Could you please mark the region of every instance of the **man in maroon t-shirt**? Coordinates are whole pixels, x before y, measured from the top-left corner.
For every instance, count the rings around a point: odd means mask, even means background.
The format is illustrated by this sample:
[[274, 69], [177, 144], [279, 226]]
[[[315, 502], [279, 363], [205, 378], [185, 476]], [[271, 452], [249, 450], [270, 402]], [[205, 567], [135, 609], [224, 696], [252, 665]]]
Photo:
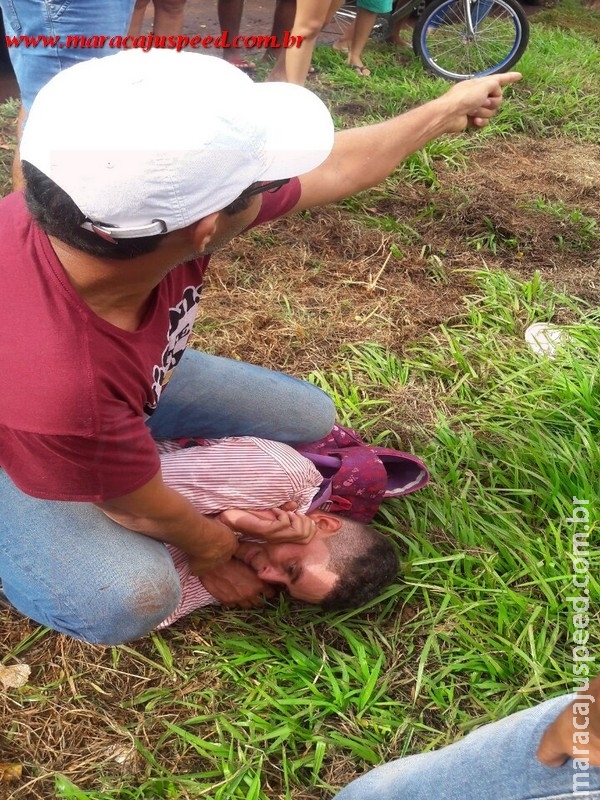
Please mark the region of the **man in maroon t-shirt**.
[[[186, 350], [210, 253], [242, 231], [269, 219], [338, 200], [387, 178], [401, 160], [437, 135], [487, 123], [501, 105], [502, 87], [519, 79], [516, 73], [470, 81], [452, 87], [443, 97], [386, 122], [335, 134], [328, 110], [316, 96], [301, 87], [272, 83], [257, 84], [223, 60], [196, 54], [156, 50], [127, 52], [74, 66], [53, 78], [34, 100], [20, 146], [27, 193], [11, 195], [0, 202], [3, 261], [0, 277], [0, 346], [6, 376], [0, 388], [0, 577], [9, 600], [27, 616], [61, 631], [93, 642], [116, 643], [140, 637], [172, 613], [180, 597], [177, 576], [163, 541], [188, 553], [192, 569], [221, 601], [231, 600], [218, 585], [237, 546], [237, 537], [223, 523], [201, 516], [186, 499], [163, 482], [154, 441], [166, 437], [252, 435], [291, 443], [318, 440], [332, 428], [335, 410], [329, 397], [308, 383], [258, 367]], [[251, 573], [243, 590], [255, 596], [261, 585]]]

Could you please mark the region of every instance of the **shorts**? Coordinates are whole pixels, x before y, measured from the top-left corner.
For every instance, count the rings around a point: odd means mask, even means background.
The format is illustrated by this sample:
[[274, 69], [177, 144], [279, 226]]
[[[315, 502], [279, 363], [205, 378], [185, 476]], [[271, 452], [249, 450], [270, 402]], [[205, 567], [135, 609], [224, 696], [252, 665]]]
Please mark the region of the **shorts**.
[[357, 0], [357, 7], [379, 14], [389, 14], [392, 10], [393, 0]]
[[[125, 35], [128, 29], [135, 0], [110, 0], [106, 3], [87, 0], [0, 0], [7, 37], [33, 36], [60, 36], [63, 44], [68, 35], [87, 37]], [[23, 107], [28, 111], [37, 92], [55, 75], [66, 68], [87, 59], [111, 54], [118, 51], [109, 48], [63, 47], [58, 43], [54, 46], [7, 47], [20, 90]]]

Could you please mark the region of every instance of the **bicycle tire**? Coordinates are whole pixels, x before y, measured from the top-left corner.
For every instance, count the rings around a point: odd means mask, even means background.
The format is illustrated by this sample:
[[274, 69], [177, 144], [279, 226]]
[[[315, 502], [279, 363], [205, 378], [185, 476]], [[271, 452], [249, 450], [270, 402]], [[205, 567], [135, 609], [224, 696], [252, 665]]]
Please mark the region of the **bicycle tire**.
[[[428, 71], [448, 80], [456, 81], [508, 71], [522, 56], [528, 44], [530, 27], [526, 14], [516, 0], [433, 0], [419, 18], [413, 32], [413, 49]], [[469, 2], [474, 30], [471, 36], [466, 33], [465, 2]]]

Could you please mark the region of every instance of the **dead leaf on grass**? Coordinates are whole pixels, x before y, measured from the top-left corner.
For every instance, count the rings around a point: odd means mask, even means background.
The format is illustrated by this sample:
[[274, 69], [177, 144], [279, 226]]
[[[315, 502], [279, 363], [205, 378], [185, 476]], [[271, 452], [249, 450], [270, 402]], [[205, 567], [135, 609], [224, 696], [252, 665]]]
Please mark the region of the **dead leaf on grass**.
[[25, 685], [30, 677], [31, 669], [27, 664], [22, 663], [9, 666], [0, 665], [0, 683], [5, 690], [11, 688], [19, 688]]
[[118, 765], [123, 774], [135, 775], [140, 773], [142, 767], [140, 756], [134, 744], [116, 744], [107, 748], [105, 752], [105, 757], [107, 761]]
[[0, 762], [0, 782], [8, 783], [9, 782], [14, 782], [20, 780], [22, 776], [22, 765], [18, 763], [6, 763]]

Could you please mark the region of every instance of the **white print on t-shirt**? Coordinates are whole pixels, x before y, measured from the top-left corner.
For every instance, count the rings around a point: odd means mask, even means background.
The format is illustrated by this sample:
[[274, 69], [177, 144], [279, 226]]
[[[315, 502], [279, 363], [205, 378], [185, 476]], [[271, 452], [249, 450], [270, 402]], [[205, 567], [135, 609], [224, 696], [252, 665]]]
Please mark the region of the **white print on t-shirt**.
[[152, 388], [153, 400], [151, 404], [147, 404], [144, 410], [146, 414], [151, 414], [156, 407], [162, 391], [168, 382], [175, 367], [183, 355], [196, 316], [197, 308], [200, 298], [200, 289], [196, 286], [188, 286], [184, 291], [182, 300], [176, 306], [169, 309], [169, 322], [168, 341], [162, 355], [161, 363], [153, 368], [153, 381]]

